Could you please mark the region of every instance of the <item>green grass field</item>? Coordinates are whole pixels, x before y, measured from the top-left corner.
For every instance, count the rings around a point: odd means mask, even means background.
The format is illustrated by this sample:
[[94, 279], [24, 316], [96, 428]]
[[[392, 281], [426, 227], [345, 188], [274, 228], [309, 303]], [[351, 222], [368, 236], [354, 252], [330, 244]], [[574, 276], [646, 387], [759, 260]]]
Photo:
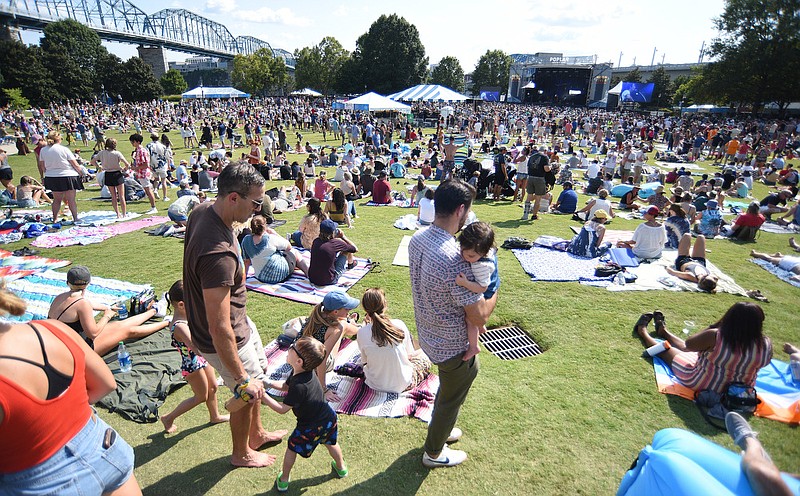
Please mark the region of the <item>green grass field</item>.
[[[692, 402], [658, 393], [651, 364], [640, 357], [643, 346], [630, 333], [639, 313], [662, 309], [671, 328], [680, 330], [682, 320], [693, 320], [700, 326], [716, 321], [740, 296], [661, 291], [614, 293], [573, 283], [532, 283], [510, 251], [499, 250], [502, 285], [490, 327], [513, 323], [523, 326], [547, 351], [538, 357], [504, 362], [484, 351], [479, 355], [483, 367], [457, 422], [466, 434], [456, 447], [469, 452], [469, 460], [460, 467], [430, 471], [420, 465], [426, 425], [414, 419], [375, 419], [340, 415], [340, 442], [351, 471], [348, 479], [336, 480], [324, 449], [308, 460], [299, 460], [292, 473], [291, 494], [612, 494], [636, 455], [660, 428], [677, 427], [694, 431], [732, 450], [734, 446], [726, 434], [708, 425]], [[129, 422], [116, 415], [99, 412], [136, 449], [136, 475], [146, 495], [255, 494], [270, 492], [286, 445], [272, 446], [265, 451], [278, 455], [278, 466], [262, 469], [233, 469], [229, 466], [230, 434], [227, 425], [208, 425], [208, 413], [202, 405], [176, 421], [180, 431], [165, 437], [159, 423], [143, 425]], [[160, 293], [181, 276], [183, 244], [179, 240], [148, 236], [141, 231], [119, 236], [96, 245], [42, 250], [42, 255], [88, 265], [94, 275], [152, 284]], [[765, 331], [772, 339], [777, 359], [789, 360], [780, 349], [785, 341], [800, 342], [797, 313], [800, 291], [747, 261], [749, 250], [787, 251], [787, 236], [762, 233], [755, 245], [711, 240], [708, 258], [747, 289], [761, 289], [767, 297]], [[346, 234], [361, 248], [361, 255], [381, 262], [382, 272], [369, 274], [349, 292], [359, 298], [366, 288], [378, 286], [386, 290], [390, 314], [415, 328], [408, 269], [390, 265], [404, 232], [392, 227], [393, 221], [410, 210], [361, 207], [355, 228]], [[571, 237], [569, 217], [548, 215], [535, 222], [521, 222], [521, 208], [508, 202], [478, 201], [473, 208], [479, 218], [495, 226], [498, 242], [514, 234], [532, 239], [541, 234]], [[800, 472], [800, 443], [796, 427], [755, 417], [752, 424], [777, 465], [785, 471]], [[247, 308], [266, 343], [279, 334], [280, 324], [293, 317], [308, 314], [312, 307], [250, 292]], [[295, 419], [264, 409], [261, 414], [268, 429], [293, 428]], [[38, 177], [32, 155], [9, 158], [17, 179], [25, 173]], [[79, 210], [111, 209], [110, 203], [88, 200], [99, 195], [96, 187], [79, 194]], [[276, 216], [289, 222], [278, 232], [293, 232], [303, 213], [299, 211]], [[169, 411], [192, 392], [186, 386], [169, 397], [162, 411]], [[178, 160], [188, 156], [177, 133], [172, 134]], [[634, 229], [638, 222], [615, 219], [612, 229]], [[126, 137], [112, 131], [126, 157], [131, 150]], [[150, 208], [146, 200], [129, 206], [129, 211], [144, 212]], [[321, 135], [309, 134], [304, 139], [320, 145]], [[756, 185], [756, 198], [767, 194], [766, 186]], [[12, 250], [29, 244], [25, 240], [3, 247]], [[159, 212], [165, 212], [169, 203], [158, 201]], [[219, 400], [227, 400], [229, 393], [222, 391]], [[391, 183], [404, 189], [402, 180]]]

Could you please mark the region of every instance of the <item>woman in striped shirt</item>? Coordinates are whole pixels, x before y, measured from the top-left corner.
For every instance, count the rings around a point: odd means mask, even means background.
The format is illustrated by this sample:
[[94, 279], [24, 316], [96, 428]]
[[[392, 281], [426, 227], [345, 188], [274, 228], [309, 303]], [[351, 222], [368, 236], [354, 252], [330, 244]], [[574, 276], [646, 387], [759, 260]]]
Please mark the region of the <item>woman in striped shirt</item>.
[[686, 386], [695, 391], [710, 389], [719, 393], [724, 393], [728, 384], [732, 382], [742, 382], [753, 387], [758, 370], [769, 363], [773, 354], [771, 340], [762, 333], [764, 311], [757, 304], [746, 302], [736, 302], [725, 314], [721, 320], [685, 341], [667, 331], [661, 311], [642, 315], [634, 328], [647, 348], [658, 343], [647, 331], [647, 325], [653, 318], [658, 337], [668, 341], [671, 347], [657, 355], [671, 366], [676, 377]]

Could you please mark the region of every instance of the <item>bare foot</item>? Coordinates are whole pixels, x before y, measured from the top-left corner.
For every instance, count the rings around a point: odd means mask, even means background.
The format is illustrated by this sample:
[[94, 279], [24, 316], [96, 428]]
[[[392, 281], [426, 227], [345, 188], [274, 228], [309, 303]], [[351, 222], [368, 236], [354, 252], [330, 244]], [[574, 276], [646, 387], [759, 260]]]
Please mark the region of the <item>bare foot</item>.
[[784, 352], [790, 355], [797, 353], [800, 353], [800, 348], [799, 348], [795, 346], [790, 343], [785, 343], [783, 347]]
[[238, 467], [257, 468], [270, 466], [275, 462], [276, 456], [251, 450], [248, 450], [247, 455], [240, 457], [232, 454], [230, 461], [233, 466]]
[[257, 450], [265, 444], [282, 441], [280, 440], [289, 433], [284, 429], [282, 430], [277, 430], [272, 432], [268, 432], [264, 431], [259, 436], [255, 437], [251, 436], [249, 440], [249, 447], [253, 450]]
[[169, 418], [164, 414], [160, 419], [163, 425], [164, 425], [164, 429], [166, 433], [171, 434], [177, 431], [178, 429], [176, 425], [174, 425], [174, 419]]
[[227, 415], [220, 415], [219, 417], [213, 418], [210, 419], [210, 423], [215, 424], [229, 422], [231, 416]]
[[756, 256], [756, 252], [753, 248], [753, 250], [751, 250], [750, 255], [751, 257], [755, 257]]
[[470, 345], [468, 349], [465, 353], [462, 359], [463, 361], [467, 361], [477, 355], [480, 351], [479, 347], [475, 346], [474, 348]]

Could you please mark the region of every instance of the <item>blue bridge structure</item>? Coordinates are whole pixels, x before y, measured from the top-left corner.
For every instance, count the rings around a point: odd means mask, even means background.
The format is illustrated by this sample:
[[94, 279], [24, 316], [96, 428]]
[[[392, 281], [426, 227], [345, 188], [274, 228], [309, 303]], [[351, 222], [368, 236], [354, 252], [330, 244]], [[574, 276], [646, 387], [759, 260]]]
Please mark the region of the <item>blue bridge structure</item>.
[[167, 69], [165, 50], [169, 50], [224, 59], [233, 59], [237, 54], [248, 55], [263, 48], [272, 52], [274, 56], [283, 58], [288, 68], [294, 70], [295, 62], [293, 55], [285, 50], [273, 47], [266, 41], [250, 36], [234, 36], [224, 25], [184, 9], [164, 9], [149, 15], [128, 0], [0, 0], [0, 21], [8, 29], [42, 30], [50, 23], [66, 19], [72, 19], [91, 28], [102, 40], [139, 45], [139, 55], [152, 66], [156, 77], [160, 77]]

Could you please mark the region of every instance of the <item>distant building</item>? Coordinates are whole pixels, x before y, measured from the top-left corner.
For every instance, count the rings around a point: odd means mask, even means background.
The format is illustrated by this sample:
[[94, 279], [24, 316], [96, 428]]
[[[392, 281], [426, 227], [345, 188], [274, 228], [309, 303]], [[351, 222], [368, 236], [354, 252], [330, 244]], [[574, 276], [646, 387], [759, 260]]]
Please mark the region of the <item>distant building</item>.
[[648, 81], [656, 69], [663, 67], [671, 81], [680, 76], [690, 76], [692, 69], [705, 67], [708, 63], [688, 63], [686, 64], [663, 64], [652, 66], [631, 66], [612, 68], [612, 77], [617, 77], [621, 78], [625, 75], [633, 70], [638, 68], [643, 81]]
[[508, 85], [507, 100], [528, 103], [541, 103], [582, 106], [603, 99], [608, 91], [612, 74], [612, 66], [608, 63], [596, 63], [596, 56], [565, 56], [560, 53], [540, 53], [531, 54], [511, 54], [512, 61]]
[[221, 60], [213, 57], [201, 56], [188, 58], [181, 62], [169, 62], [169, 69], [175, 69], [183, 74], [198, 70], [206, 70], [219, 69], [228, 70], [229, 65], [229, 61], [225, 60]]

